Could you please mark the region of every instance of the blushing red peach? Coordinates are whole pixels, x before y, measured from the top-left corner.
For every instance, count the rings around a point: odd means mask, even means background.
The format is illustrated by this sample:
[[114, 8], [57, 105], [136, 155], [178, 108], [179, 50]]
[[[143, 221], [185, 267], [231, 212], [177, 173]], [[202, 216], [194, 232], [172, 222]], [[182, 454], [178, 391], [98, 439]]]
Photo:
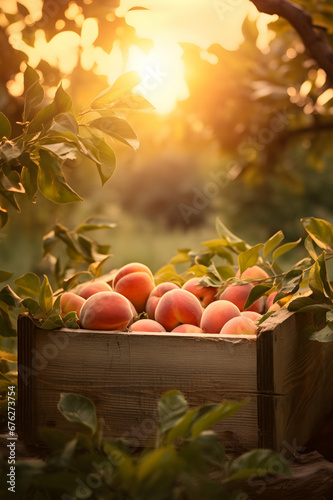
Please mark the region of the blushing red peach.
[[[228, 286], [222, 293], [220, 296], [220, 300], [227, 300], [233, 303], [238, 307], [240, 311], [244, 311], [244, 307], [251, 290], [255, 287], [250, 282], [245, 284], [237, 285], [233, 284]], [[260, 313], [264, 310], [264, 299], [260, 296], [251, 306], [246, 309]]]
[[[264, 280], [268, 278], [269, 278], [269, 276], [267, 272], [260, 267], [255, 265], [246, 269], [241, 275], [242, 278], [250, 278], [260, 280]], [[239, 269], [236, 274], [236, 278], [237, 277], [241, 276], [240, 275]], [[258, 282], [252, 282], [255, 286]]]
[[265, 306], [266, 311], [268, 311], [269, 308], [275, 304], [279, 305], [280, 304], [274, 303], [274, 300], [277, 294], [277, 292], [273, 292], [268, 295]]
[[166, 332], [165, 328], [159, 323], [157, 321], [150, 319], [141, 319], [131, 324], [130, 328], [129, 326], [129, 331], [138, 332]]
[[254, 322], [254, 321], [249, 318], [239, 315], [241, 316], [230, 319], [222, 328], [220, 332], [221, 334], [236, 335], [255, 335], [257, 332], [257, 327]]
[[174, 289], [179, 289], [180, 287], [176, 284], [172, 282], [163, 282], [154, 287], [149, 296], [147, 300], [146, 307], [145, 309], [150, 319], [155, 319], [155, 311], [158, 303], [161, 297], [167, 292]]
[[91, 296], [99, 292], [108, 291], [112, 291], [112, 289], [110, 285], [106, 282], [101, 280], [99, 280], [90, 283], [84, 286], [77, 294], [85, 299], [87, 299]]
[[65, 292], [61, 295], [60, 299], [60, 303], [61, 315], [63, 317], [70, 312], [75, 311], [79, 319], [80, 319], [80, 312], [82, 307], [86, 300], [82, 297], [75, 293], [71, 292]]
[[188, 324], [182, 324], [173, 329], [171, 333], [204, 333], [202, 329], [199, 327], [194, 325]]
[[201, 304], [205, 308], [209, 304], [215, 300], [215, 296], [218, 290], [214, 287], [201, 285], [199, 283], [202, 278], [194, 277], [185, 282], [182, 288], [190, 292], [198, 298]]
[[220, 333], [221, 329], [225, 323], [234, 317], [240, 316], [240, 312], [237, 306], [230, 301], [222, 300], [218, 300], [213, 302], [206, 307], [203, 312], [201, 321], [200, 326], [202, 330], [206, 333]]
[[155, 285], [153, 277], [149, 274], [145, 272], [138, 271], [123, 276], [114, 283], [114, 290], [121, 294], [129, 300], [134, 306], [138, 313], [144, 311], [146, 304], [148, 298]]
[[263, 315], [254, 311], [253, 311], [246, 310], [241, 312], [241, 316], [247, 317], [253, 321], [255, 321], [259, 320], [262, 316]]
[[88, 298], [82, 306], [80, 314], [80, 320], [82, 328], [96, 330], [122, 330], [126, 328], [132, 318], [132, 310], [129, 302], [125, 297], [118, 293], [113, 291], [97, 292]]
[[199, 327], [202, 314], [202, 307], [199, 300], [191, 293], [182, 289], [174, 289], [165, 293], [160, 299], [155, 311], [155, 320], [162, 324], [169, 332], [175, 328], [180, 324], [188, 323]]
[[115, 286], [120, 279], [127, 275], [138, 272], [143, 272], [147, 274], [153, 279], [153, 275], [150, 269], [145, 265], [141, 263], [135, 262], [126, 265], [120, 268], [114, 277], [112, 281], [113, 282], [113, 286]]

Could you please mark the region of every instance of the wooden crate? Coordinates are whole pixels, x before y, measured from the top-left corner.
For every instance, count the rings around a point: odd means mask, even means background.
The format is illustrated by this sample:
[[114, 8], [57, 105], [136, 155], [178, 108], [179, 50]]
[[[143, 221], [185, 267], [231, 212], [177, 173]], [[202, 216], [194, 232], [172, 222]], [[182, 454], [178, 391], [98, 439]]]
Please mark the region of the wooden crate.
[[262, 325], [258, 336], [224, 336], [212, 334], [134, 333], [61, 329], [52, 331], [38, 330], [26, 315], [20, 317], [18, 327], [19, 399], [19, 434], [29, 445], [38, 443], [38, 427], [54, 427], [67, 431], [75, 429], [73, 425], [66, 421], [57, 409], [60, 392], [76, 392], [94, 400], [98, 416], [105, 420], [104, 436], [131, 440], [134, 447], [153, 444], [157, 422], [157, 401], [163, 392], [173, 389], [182, 390], [190, 405], [199, 405], [210, 402], [220, 402], [225, 399], [242, 400], [249, 397], [249, 403], [236, 414], [214, 427], [228, 449], [242, 451], [257, 447], [265, 447], [298, 451], [307, 441], [321, 421], [333, 409], [333, 343], [324, 344], [307, 340], [303, 330], [313, 321], [310, 315], [290, 313], [283, 309]]

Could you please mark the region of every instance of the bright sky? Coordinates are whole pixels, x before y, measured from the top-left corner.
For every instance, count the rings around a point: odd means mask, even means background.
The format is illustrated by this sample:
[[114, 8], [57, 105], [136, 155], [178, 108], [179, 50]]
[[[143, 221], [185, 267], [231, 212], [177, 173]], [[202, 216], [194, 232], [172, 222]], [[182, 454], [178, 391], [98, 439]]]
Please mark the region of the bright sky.
[[[181, 42], [193, 43], [201, 47], [206, 56], [208, 48], [215, 42], [230, 50], [235, 50], [242, 40], [241, 26], [251, 3], [246, 0], [122, 0], [121, 5], [116, 12], [117, 16], [124, 16], [127, 23], [135, 28], [138, 36], [153, 40], [154, 48], [148, 55], [135, 46], [130, 47], [129, 62], [125, 62], [117, 41], [109, 54], [94, 45], [98, 32], [98, 23], [92, 18], [85, 20], [73, 1], [65, 16], [75, 19], [81, 30], [81, 37], [73, 32], [60, 31], [48, 44], [42, 30], [37, 31], [35, 48], [29, 48], [22, 40], [19, 33], [13, 33], [11, 41], [14, 47], [24, 49], [29, 54], [29, 63], [36, 67], [41, 57], [52, 64], [57, 64], [63, 72], [69, 74], [79, 58], [83, 67], [87, 69], [94, 67], [96, 73], [108, 76], [110, 85], [121, 74], [130, 70], [139, 70], [143, 80], [137, 90], [153, 103], [159, 113], [166, 113], [173, 109], [177, 100], [185, 99], [189, 94], [184, 77]], [[11, 92], [18, 94], [22, 86], [22, 76], [18, 76], [17, 81], [12, 83]], [[28, 4], [30, 10], [33, 3], [36, 7], [35, 16], [40, 8], [41, 0], [22, 1]], [[128, 11], [138, 5], [145, 7], [150, 10]], [[12, 4], [11, 0], [2, 0], [8, 4]]]

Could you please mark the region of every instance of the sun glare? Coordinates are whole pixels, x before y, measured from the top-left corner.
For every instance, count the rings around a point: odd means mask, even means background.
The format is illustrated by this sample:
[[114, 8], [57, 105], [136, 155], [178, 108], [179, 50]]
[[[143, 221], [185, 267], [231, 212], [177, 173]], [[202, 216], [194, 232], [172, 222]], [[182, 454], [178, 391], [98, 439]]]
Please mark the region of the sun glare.
[[158, 113], [165, 114], [173, 110], [177, 101], [185, 99], [190, 95], [184, 77], [184, 65], [181, 58], [182, 50], [177, 44], [173, 46], [166, 44], [157, 45], [147, 54], [134, 45], [130, 47], [127, 67], [126, 71], [135, 70], [141, 74], [142, 81], [135, 90], [149, 100], [155, 107]]

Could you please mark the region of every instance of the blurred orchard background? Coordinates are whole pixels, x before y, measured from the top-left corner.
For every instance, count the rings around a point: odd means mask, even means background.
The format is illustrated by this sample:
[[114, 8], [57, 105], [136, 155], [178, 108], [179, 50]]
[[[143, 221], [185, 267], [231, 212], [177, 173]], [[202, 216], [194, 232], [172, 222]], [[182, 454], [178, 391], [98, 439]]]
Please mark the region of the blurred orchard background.
[[[103, 235], [105, 242], [111, 244], [111, 267], [118, 267], [130, 261], [142, 261], [155, 271], [172, 257], [178, 248], [199, 248], [200, 242], [215, 237], [215, 220], [217, 216], [234, 232], [252, 244], [264, 241], [281, 228], [288, 240], [295, 240], [302, 235], [300, 217], [315, 216], [333, 222], [333, 172], [331, 165], [333, 154], [333, 91], [327, 81], [325, 72], [305, 50], [300, 38], [286, 20], [259, 13], [249, 0], [146, 0], [76, 0], [0, 0], [0, 110], [14, 123], [21, 120], [23, 101], [23, 72], [27, 63], [38, 71], [48, 99], [52, 99], [60, 80], [72, 99], [76, 113], [124, 72], [138, 70], [143, 80], [135, 90], [154, 105], [155, 111], [146, 113], [133, 111], [126, 117], [141, 141], [137, 152], [116, 142], [117, 168], [112, 178], [102, 187], [97, 171], [87, 160], [79, 162], [68, 161], [64, 167], [66, 178], [85, 201], [67, 205], [53, 204], [39, 193], [36, 205], [22, 198], [21, 213], [11, 211], [10, 220], [1, 233], [0, 255], [2, 268], [15, 271], [15, 276], [28, 271], [43, 273], [41, 241], [56, 221], [71, 229], [90, 216], [107, 217], [118, 225]], [[308, 1], [297, 1], [309, 11], [330, 44], [333, 40], [333, 7], [329, 1]]]

